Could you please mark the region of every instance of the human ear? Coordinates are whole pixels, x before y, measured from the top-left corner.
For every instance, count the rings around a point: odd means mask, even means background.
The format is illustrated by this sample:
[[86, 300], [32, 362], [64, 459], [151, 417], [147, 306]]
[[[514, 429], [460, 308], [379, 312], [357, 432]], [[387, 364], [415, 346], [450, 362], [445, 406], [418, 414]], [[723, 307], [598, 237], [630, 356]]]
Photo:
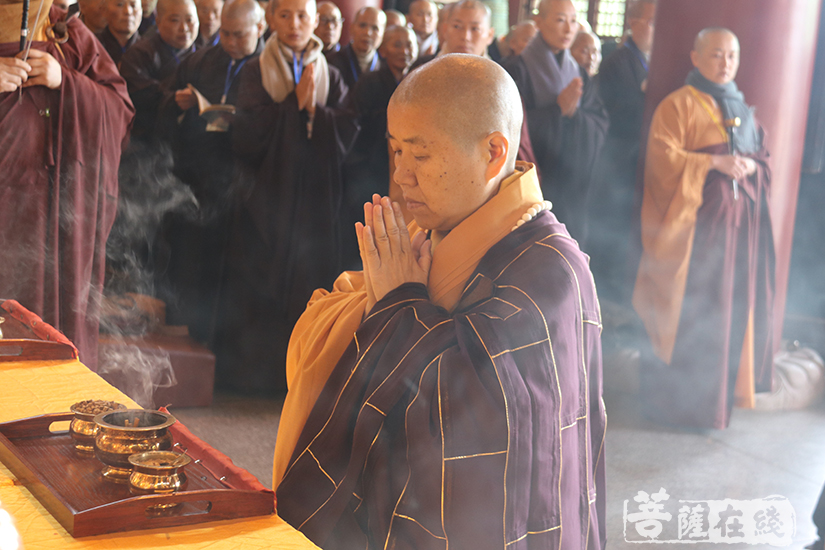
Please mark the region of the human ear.
[[485, 178], [489, 181], [494, 179], [499, 176], [506, 163], [509, 154], [510, 144], [506, 137], [500, 132], [496, 131], [488, 135], [485, 139], [486, 158], [487, 164], [485, 174]]
[[698, 68], [698, 58], [699, 56], [697, 51], [693, 50], [692, 50], [690, 54], [691, 60], [693, 66]]

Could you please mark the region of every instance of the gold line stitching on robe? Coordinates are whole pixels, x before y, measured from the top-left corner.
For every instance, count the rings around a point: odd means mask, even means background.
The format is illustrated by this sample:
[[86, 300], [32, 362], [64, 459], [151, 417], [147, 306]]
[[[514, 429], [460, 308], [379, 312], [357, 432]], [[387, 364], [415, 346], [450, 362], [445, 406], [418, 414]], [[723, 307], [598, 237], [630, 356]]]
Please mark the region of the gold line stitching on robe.
[[416, 299], [408, 299], [388, 306], [380, 310], [373, 312], [362, 321], [362, 324], [376, 315], [382, 312], [397, 306], [410, 303], [428, 301], [422, 298], [418, 298]]
[[[436, 328], [444, 324], [453, 322], [452, 318], [440, 322], [431, 328], [427, 330], [405, 354], [392, 370], [377, 387], [373, 391], [367, 399], [368, 401], [378, 392], [388, 379], [392, 377], [394, 373], [398, 368], [421, 342], [425, 338]], [[414, 306], [412, 309], [415, 310]]]
[[[563, 407], [563, 400], [553, 346], [549, 333], [549, 328], [545, 316], [539, 307], [529, 294], [517, 287], [510, 285], [502, 285], [502, 288], [510, 288], [522, 293], [535, 307], [543, 322], [554, 373], [557, 387], [558, 405], [558, 424], [560, 427]], [[563, 458], [563, 440], [561, 437], [561, 432], [559, 432], [559, 451], [558, 480], [557, 502], [560, 525], [562, 520], [561, 490]], [[561, 534], [560, 536], [560, 546], [561, 544]]]
[[365, 401], [365, 406], [369, 406], [378, 412], [385, 417], [388, 415], [382, 411], [374, 405], [368, 401], [366, 403]]
[[504, 501], [502, 527], [503, 525], [503, 542], [506, 546], [506, 533], [507, 527], [506, 523], [507, 509], [507, 471], [509, 464], [509, 454], [511, 433], [509, 407], [507, 398], [495, 360], [491, 355], [486, 344], [473, 323], [471, 318], [467, 317], [468, 322], [474, 331], [485, 350], [493, 366], [499, 383], [503, 398], [505, 407], [505, 415], [507, 427], [507, 448], [505, 454], [505, 463], [503, 479]]
[[542, 339], [542, 340], [521, 346], [515, 348], [502, 351], [497, 354], [492, 357], [497, 358], [503, 355], [537, 345], [548, 342], [548, 339]]
[[413, 522], [420, 527], [429, 534], [435, 538], [446, 541], [447, 539], [444, 537], [439, 536], [434, 534], [425, 527], [419, 522], [413, 518], [402, 514], [395, 513], [394, 516], [409, 520]]
[[[336, 398], [335, 403], [331, 412], [323, 426], [310, 442], [305, 449], [301, 452], [293, 463], [289, 465], [282, 478], [282, 482], [288, 476], [293, 466], [297, 464], [303, 454], [308, 451], [310, 447], [325, 429], [329, 423], [332, 416], [337, 408], [340, 399], [356, 371], [373, 345], [382, 335], [387, 325], [385, 325], [367, 347], [363, 355], [360, 356], [355, 366], [350, 373], [343, 387]], [[304, 523], [309, 520], [313, 516], [310, 516]], [[320, 508], [313, 513], [314, 516]], [[329, 498], [333, 498], [331, 494]], [[325, 502], [321, 507], [327, 503]]]
[[447, 461], [452, 460], [458, 460], [486, 456], [490, 456], [502, 454], [507, 452], [506, 448], [505, 450], [493, 452], [479, 453], [470, 455], [466, 455], [450, 457], [445, 457], [443, 460]]
[[364, 473], [365, 473], [370, 453], [381, 432], [383, 429], [384, 423], [382, 423], [377, 432], [371, 443], [369, 448], [365, 456], [364, 463], [362, 470], [362, 477]]
[[[405, 442], [406, 450], [406, 455], [408, 467], [408, 475], [404, 486], [394, 507], [385, 541], [384, 550], [387, 550], [391, 536], [394, 516], [396, 516], [398, 507], [405, 493], [411, 477], [412, 469], [410, 465], [409, 452], [409, 438], [407, 437]], [[422, 381], [426, 373], [433, 364], [440, 360], [441, 354], [425, 367], [419, 379], [417, 390], [415, 395], [408, 405], [405, 412], [405, 433], [408, 433], [407, 426], [408, 412], [417, 399], [420, 394]]]
[[308, 449], [309, 454], [316, 462], [319, 468], [324, 474], [332, 483], [335, 488], [337, 489], [338, 485], [334, 480], [325, 470], [320, 463], [320, 461], [315, 456], [310, 449], [309, 451]]
[[441, 484], [440, 507], [440, 515], [442, 531], [447, 542], [447, 549], [449, 549], [449, 541], [446, 534], [446, 529], [444, 519], [445, 493], [445, 449], [444, 426], [442, 410], [441, 387], [441, 364], [443, 357], [443, 353], [438, 356], [437, 375], [437, 386], [439, 423], [439, 427], [441, 439]]
[[418, 316], [417, 309], [413, 307], [413, 310], [416, 321], [422, 325], [427, 331], [431, 330], [431, 327], [427, 326], [423, 321], [422, 322]]
[[514, 308], [515, 310], [505, 317], [503, 317], [484, 312], [479, 312], [478, 315], [482, 315], [487, 317], [491, 319], [500, 320], [507, 320], [523, 310], [519, 307], [498, 297], [492, 297], [491, 299], [484, 302], [485, 305], [491, 301], [496, 300], [506, 304]]
[[[582, 372], [584, 376], [585, 386], [585, 424], [586, 480], [586, 492], [589, 494], [591, 483], [591, 465], [590, 446], [587, 441], [590, 432], [589, 423], [589, 401], [590, 393], [589, 378], [585, 359], [584, 346], [584, 310], [582, 300], [581, 289], [578, 277], [571, 263], [561, 251], [554, 247], [544, 243], [540, 244], [556, 251], [567, 264], [569, 268], [576, 286], [579, 308], [579, 314], [582, 321], [580, 328], [580, 355], [582, 363]], [[589, 545], [589, 539], [591, 520], [591, 507], [588, 506], [587, 532], [586, 536], [585, 547]]]

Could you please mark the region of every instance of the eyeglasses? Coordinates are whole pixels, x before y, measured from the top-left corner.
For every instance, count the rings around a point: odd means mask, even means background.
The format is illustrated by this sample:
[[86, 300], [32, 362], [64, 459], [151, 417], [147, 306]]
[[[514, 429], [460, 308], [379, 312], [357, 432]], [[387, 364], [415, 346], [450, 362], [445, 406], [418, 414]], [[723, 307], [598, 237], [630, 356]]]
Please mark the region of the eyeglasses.
[[334, 28], [340, 26], [344, 22], [345, 18], [337, 18], [320, 16], [319, 19], [319, 25], [327, 25]]

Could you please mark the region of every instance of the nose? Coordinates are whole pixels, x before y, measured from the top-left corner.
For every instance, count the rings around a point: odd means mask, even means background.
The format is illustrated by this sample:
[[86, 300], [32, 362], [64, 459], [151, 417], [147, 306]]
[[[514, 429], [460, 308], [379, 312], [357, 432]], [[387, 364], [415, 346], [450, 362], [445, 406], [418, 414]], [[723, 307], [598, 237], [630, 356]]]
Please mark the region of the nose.
[[415, 181], [411, 167], [412, 165], [412, 154], [402, 154], [395, 155], [395, 170], [393, 176], [394, 181], [400, 186], [408, 187], [414, 185]]

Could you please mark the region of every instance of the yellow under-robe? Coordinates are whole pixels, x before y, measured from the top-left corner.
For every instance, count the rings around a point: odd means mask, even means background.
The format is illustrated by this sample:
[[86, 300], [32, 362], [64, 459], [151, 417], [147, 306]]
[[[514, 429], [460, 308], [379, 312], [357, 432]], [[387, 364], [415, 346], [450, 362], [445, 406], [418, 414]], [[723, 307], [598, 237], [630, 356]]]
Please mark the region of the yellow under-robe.
[[[634, 290], [633, 305], [643, 322], [657, 356], [666, 363], [670, 363], [678, 329], [692, 249], [697, 213], [702, 203], [704, 185], [710, 168], [711, 154], [696, 151], [727, 142], [728, 136], [722, 124], [723, 116], [713, 97], [690, 86], [685, 86], [667, 96], [656, 109], [650, 126], [644, 175], [644, 189], [641, 213], [641, 234], [643, 250]], [[738, 406], [747, 406], [753, 402], [753, 328], [749, 321], [741, 357], [736, 393]]]
[[[297, 322], [290, 339], [287, 356], [286, 371], [288, 391], [282, 412], [276, 442], [273, 470], [273, 487], [277, 488], [282, 478], [304, 425], [328, 377], [349, 344], [362, 321], [367, 301], [362, 272], [345, 272], [335, 281], [332, 293], [320, 288], [314, 292], [304, 313]], [[543, 200], [535, 169], [532, 164], [518, 162], [514, 174], [502, 181], [498, 193], [446, 235], [433, 235], [433, 258], [427, 287], [432, 302], [451, 311], [457, 304], [465, 286], [482, 258], [490, 248], [507, 235], [529, 208]], [[420, 230], [413, 220], [408, 227], [411, 235]]]

